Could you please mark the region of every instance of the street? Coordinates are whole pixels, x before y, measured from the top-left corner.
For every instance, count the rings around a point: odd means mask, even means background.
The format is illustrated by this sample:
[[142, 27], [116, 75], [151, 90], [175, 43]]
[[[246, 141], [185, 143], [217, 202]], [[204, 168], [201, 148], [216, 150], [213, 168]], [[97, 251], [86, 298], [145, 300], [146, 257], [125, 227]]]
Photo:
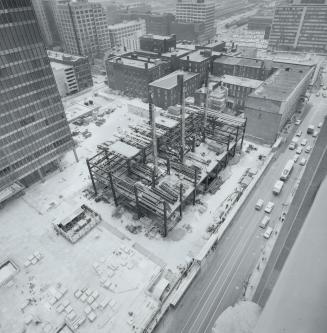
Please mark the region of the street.
[[[258, 226], [264, 215], [263, 209], [259, 212], [254, 209], [255, 204], [259, 198], [264, 199], [265, 205], [270, 201], [274, 202], [275, 206], [271, 214], [271, 220], [269, 225], [273, 227], [280, 216], [287, 208], [285, 204], [291, 192], [295, 192], [294, 185], [299, 181], [300, 173], [303, 167], [296, 163], [294, 169], [279, 196], [273, 196], [272, 189], [275, 183], [279, 178], [287, 161], [295, 156], [295, 151], [290, 151], [286, 142], [277, 153], [277, 160], [273, 162], [259, 181], [241, 209], [234, 218], [233, 223], [218, 245], [216, 251], [209, 257], [191, 286], [182, 299], [176, 309], [171, 309], [158, 327], [156, 332], [210, 333], [217, 318], [228, 306], [235, 304], [243, 294], [244, 286], [255, 266], [260, 255], [260, 251], [264, 248], [265, 240], [262, 235], [264, 231]], [[327, 102], [325, 98], [316, 96], [312, 94], [310, 102], [314, 104], [306, 115], [299, 128], [303, 133], [300, 140], [308, 136], [308, 144], [313, 146], [314, 138], [306, 135], [307, 127], [311, 124], [317, 125], [326, 113]], [[303, 157], [308, 158], [308, 154], [303, 151], [299, 159]], [[290, 136], [287, 142], [291, 141], [292, 136]]]

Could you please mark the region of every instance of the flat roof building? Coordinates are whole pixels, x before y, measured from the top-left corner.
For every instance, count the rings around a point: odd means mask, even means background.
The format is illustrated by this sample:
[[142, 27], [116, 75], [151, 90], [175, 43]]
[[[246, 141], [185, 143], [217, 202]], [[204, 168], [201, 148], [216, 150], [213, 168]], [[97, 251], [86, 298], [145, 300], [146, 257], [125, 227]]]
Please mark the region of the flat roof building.
[[145, 20], [139, 19], [141, 20], [128, 21], [108, 26], [110, 37], [111, 45], [114, 47], [123, 47], [127, 51], [132, 51], [136, 50], [140, 48], [140, 43], [139, 41], [140, 37], [146, 34], [146, 29]]
[[268, 46], [270, 50], [299, 51], [310, 52], [327, 53], [327, 0], [294, 0], [286, 1], [285, 0], [279, 2], [276, 7], [269, 39], [269, 44]]
[[[42, 178], [44, 174], [55, 167], [59, 158], [69, 150], [73, 148], [73, 142], [63, 106], [45, 48], [41, 33], [38, 26], [37, 19], [30, 0], [23, 0], [19, 1], [1, 1], [0, 16], [15, 18], [9, 25], [0, 20], [0, 99], [1, 103], [0, 122], [0, 189], [9, 186], [19, 180], [27, 185], [36, 180]], [[18, 11], [22, 15], [17, 15]]]
[[176, 3], [176, 23], [183, 23], [190, 24], [194, 23], [197, 24], [201, 23], [204, 25], [202, 33], [197, 37], [197, 42], [207, 42], [212, 39], [213, 39], [216, 34], [215, 21], [215, 2], [212, 0], [178, 0]]
[[255, 140], [265, 143], [271, 144], [276, 140], [277, 136], [296, 110], [300, 101], [301, 97], [305, 96], [306, 91], [310, 83], [315, 67], [305, 66], [293, 68], [291, 66], [284, 69], [279, 69], [272, 75], [246, 98], [244, 109], [247, 120], [247, 136]]
[[98, 57], [102, 57], [105, 53], [111, 49], [111, 44], [105, 10], [100, 3], [89, 3], [86, 1], [71, 2], [68, 0], [62, 0], [56, 4], [56, 19], [62, 44], [65, 52], [76, 55], [86, 56], [92, 59]]
[[93, 82], [90, 63], [89, 62], [89, 58], [75, 55], [72, 55], [65, 53], [53, 51], [48, 50], [47, 53], [50, 60], [52, 67], [55, 64], [62, 64], [68, 66], [72, 68], [77, 87], [76, 88], [76, 92], [81, 91], [85, 89], [93, 86]]
[[121, 91], [130, 96], [142, 98], [148, 98], [148, 87], [149, 83], [169, 73], [170, 71], [170, 63], [162, 60], [154, 60], [150, 58], [139, 57], [137, 54], [129, 53], [118, 57], [110, 58], [106, 60], [106, 68], [108, 79], [108, 84], [111, 89]]
[[227, 75], [237, 76], [244, 77], [257, 80], [266, 80], [273, 72], [273, 62], [269, 60], [265, 60], [252, 58], [238, 57], [224, 55], [216, 58], [213, 63], [213, 74], [218, 76]]
[[178, 76], [183, 76], [184, 80], [184, 84], [185, 98], [192, 95], [195, 92], [199, 85], [200, 79], [200, 74], [196, 73], [186, 72], [181, 70], [177, 70], [149, 84], [149, 89], [152, 94], [153, 98], [153, 104], [166, 110], [169, 106], [173, 106], [179, 103], [181, 103], [180, 98], [180, 89], [178, 81]]
[[141, 36], [140, 39], [140, 49], [146, 51], [154, 52], [162, 54], [162, 53], [169, 52], [174, 49], [176, 48], [176, 35], [171, 35], [167, 36], [148, 34], [147, 35]]

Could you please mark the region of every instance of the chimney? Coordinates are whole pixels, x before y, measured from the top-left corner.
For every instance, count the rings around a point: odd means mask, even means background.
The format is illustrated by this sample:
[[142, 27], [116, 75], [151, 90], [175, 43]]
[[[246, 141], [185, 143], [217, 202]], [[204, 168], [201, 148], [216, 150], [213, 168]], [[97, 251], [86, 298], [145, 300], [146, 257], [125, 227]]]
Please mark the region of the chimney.
[[144, 64], [146, 71], [148, 68], [148, 63], [146, 61]]

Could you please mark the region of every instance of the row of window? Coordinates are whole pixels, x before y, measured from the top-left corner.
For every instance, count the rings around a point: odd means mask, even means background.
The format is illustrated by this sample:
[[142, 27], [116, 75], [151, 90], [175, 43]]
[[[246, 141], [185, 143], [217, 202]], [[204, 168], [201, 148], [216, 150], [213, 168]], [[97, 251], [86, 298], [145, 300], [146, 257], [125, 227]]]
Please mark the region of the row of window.
[[39, 150], [34, 153], [27, 156], [13, 164], [0, 170], [0, 177], [2, 177], [8, 175], [9, 173], [22, 167], [28, 163], [41, 157], [41, 156], [46, 154], [56, 149], [61, 146], [65, 145], [71, 141], [70, 135], [66, 137], [61, 139], [60, 139], [53, 143]]
[[37, 23], [33, 22], [34, 23], [18, 24], [14, 25], [16, 26], [6, 27], [2, 26], [0, 30], [0, 50], [13, 49], [28, 45], [42, 42], [42, 38]]
[[9, 151], [14, 151], [20, 149], [23, 141], [25, 145], [31, 144], [40, 138], [44, 138], [50, 134], [60, 129], [66, 128], [64, 129], [69, 132], [68, 126], [65, 118], [63, 114], [57, 113], [50, 117], [45, 119], [38, 123], [33, 125], [26, 128], [17, 130], [10, 135], [0, 140], [1, 146], [4, 149], [9, 149]]
[[21, 159], [25, 156], [33, 152], [41, 149], [58, 140], [58, 138], [63, 138], [70, 134], [65, 125], [61, 123], [61, 127], [58, 127], [56, 131], [49, 132], [42, 136], [36, 135], [28, 141], [24, 140], [24, 141], [19, 143], [22, 144], [16, 150], [12, 150], [11, 147], [3, 149], [6, 155], [3, 159], [0, 159], [0, 165], [5, 165], [11, 164]]
[[9, 9], [19, 8], [24, 7], [31, 7], [31, 0], [1, 0], [0, 3], [0, 10]]

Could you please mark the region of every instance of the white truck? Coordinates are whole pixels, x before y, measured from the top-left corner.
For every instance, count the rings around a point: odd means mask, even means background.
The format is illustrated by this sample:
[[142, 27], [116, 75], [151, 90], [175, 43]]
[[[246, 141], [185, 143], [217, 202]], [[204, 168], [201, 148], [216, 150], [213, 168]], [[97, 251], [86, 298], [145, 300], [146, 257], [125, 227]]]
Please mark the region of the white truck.
[[279, 195], [284, 185], [284, 182], [280, 180], [278, 180], [275, 184], [273, 189], [273, 193], [276, 195]]

